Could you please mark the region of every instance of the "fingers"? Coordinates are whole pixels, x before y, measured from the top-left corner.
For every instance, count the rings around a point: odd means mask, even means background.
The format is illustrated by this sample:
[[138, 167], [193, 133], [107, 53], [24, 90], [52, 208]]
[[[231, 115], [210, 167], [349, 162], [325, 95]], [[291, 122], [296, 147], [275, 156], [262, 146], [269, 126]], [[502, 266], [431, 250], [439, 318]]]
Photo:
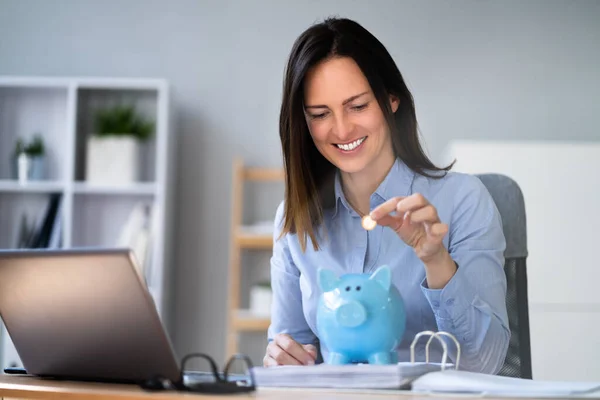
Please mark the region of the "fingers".
[[279, 365], [276, 360], [271, 357], [267, 354], [263, 359], [263, 366], [266, 367], [271, 367]]
[[404, 215], [395, 213], [398, 204], [402, 201], [403, 197], [395, 197], [388, 200], [372, 210], [370, 216], [378, 225], [383, 226], [387, 226], [396, 231], [402, 226], [404, 219]]
[[[425, 222], [434, 223], [440, 221], [436, 209], [430, 203], [421, 208], [414, 211], [410, 213], [410, 218], [411, 222], [416, 223], [420, 223]], [[401, 202], [397, 205], [400, 206]]]
[[274, 361], [275, 365], [303, 365], [300, 361], [296, 359], [289, 354], [278, 345], [274, 342], [271, 342], [267, 348], [267, 356], [271, 358]]
[[436, 237], [443, 237], [448, 231], [448, 226], [441, 223], [436, 209], [421, 193], [416, 193], [407, 197], [395, 197], [390, 199], [374, 209], [370, 214], [371, 218], [379, 225], [389, 227], [397, 232], [405, 223], [418, 224], [424, 224], [427, 234]]
[[381, 217], [376, 221], [378, 225], [382, 226], [386, 226], [394, 230], [394, 231], [398, 231], [401, 227], [403, 225], [404, 219], [404, 218], [394, 215], [393, 215], [388, 214]]
[[[427, 202], [424, 206], [413, 211], [407, 211], [406, 214], [411, 223], [421, 223], [424, 225], [427, 235], [441, 242], [441, 241], [448, 231], [448, 225], [440, 222], [439, 216], [435, 207]], [[418, 207], [419, 205], [424, 204], [422, 199], [417, 199], [407, 206], [401, 202], [398, 204], [398, 208], [409, 207]]]
[[379, 220], [387, 215], [395, 215], [399, 219], [403, 218], [407, 212], [411, 212], [422, 208], [430, 204], [425, 197], [419, 193], [416, 193], [407, 197], [393, 197], [372, 210], [370, 214], [371, 218], [379, 223]]
[[302, 345], [304, 349], [313, 359], [314, 360], [316, 360], [318, 353], [317, 349], [314, 345], [310, 344], [306, 344], [308, 345]]
[[371, 218], [379, 223], [379, 219], [383, 217], [388, 215], [396, 210], [397, 205], [404, 197], [393, 197], [372, 210], [370, 214]]
[[436, 223], [431, 226], [430, 231], [431, 235], [438, 237], [443, 237], [447, 234], [448, 230], [449, 229], [447, 224], [443, 223]]
[[295, 341], [287, 334], [278, 334], [274, 339], [267, 347], [267, 355], [273, 359], [278, 365], [311, 365], [315, 363], [316, 357], [316, 348], [311, 345], [302, 345]]
[[397, 203], [396, 210], [397, 213], [403, 214], [407, 212], [413, 212], [422, 208], [430, 204], [428, 201], [421, 193], [416, 193], [403, 199]]
[[286, 334], [276, 335], [275, 341], [279, 347], [291, 356], [303, 364], [309, 364], [314, 363], [314, 358], [309, 354], [306, 351], [299, 343], [292, 339], [289, 335]]

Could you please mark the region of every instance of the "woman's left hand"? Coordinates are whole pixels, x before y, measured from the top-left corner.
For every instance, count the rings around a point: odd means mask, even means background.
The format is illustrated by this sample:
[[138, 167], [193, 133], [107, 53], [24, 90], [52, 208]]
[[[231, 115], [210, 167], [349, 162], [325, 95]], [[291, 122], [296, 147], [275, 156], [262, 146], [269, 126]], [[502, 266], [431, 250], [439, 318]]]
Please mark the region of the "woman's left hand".
[[447, 252], [442, 241], [448, 230], [448, 225], [440, 221], [436, 208], [421, 194], [417, 193], [406, 197], [394, 197], [372, 210], [370, 217], [380, 225], [389, 227], [394, 230], [403, 241], [414, 249], [419, 258], [426, 263], [442, 256]]

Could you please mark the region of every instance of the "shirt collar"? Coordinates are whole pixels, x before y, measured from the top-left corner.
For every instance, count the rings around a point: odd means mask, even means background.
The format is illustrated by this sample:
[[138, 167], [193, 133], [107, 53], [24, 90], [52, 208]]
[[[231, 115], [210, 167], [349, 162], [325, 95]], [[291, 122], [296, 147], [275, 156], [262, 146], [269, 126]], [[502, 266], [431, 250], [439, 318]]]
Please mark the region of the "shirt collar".
[[[371, 196], [371, 202], [375, 201], [380, 204], [396, 196], [406, 196], [410, 194], [415, 174], [401, 159], [397, 157], [392, 167], [384, 179]], [[343, 192], [342, 187], [340, 171], [336, 170], [334, 186], [335, 190], [335, 203], [333, 215], [335, 217], [341, 204], [348, 212], [353, 212], [352, 208], [349, 204]]]

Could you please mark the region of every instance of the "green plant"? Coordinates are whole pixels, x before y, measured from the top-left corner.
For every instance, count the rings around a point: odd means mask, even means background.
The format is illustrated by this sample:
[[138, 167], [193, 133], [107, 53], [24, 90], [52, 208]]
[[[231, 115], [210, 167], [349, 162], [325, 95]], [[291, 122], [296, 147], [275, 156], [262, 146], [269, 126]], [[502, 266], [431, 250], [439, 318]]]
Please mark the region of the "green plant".
[[39, 156], [43, 156], [45, 152], [45, 146], [43, 138], [40, 134], [36, 134], [28, 144], [21, 138], [17, 139], [15, 147], [15, 155], [17, 156], [23, 153], [29, 156], [34, 157]]
[[23, 139], [22, 138], [18, 138], [15, 145], [14, 155], [17, 156], [25, 152], [25, 144]]
[[95, 129], [94, 134], [101, 137], [114, 136], [132, 136], [142, 141], [144, 141], [150, 138], [154, 129], [154, 124], [146, 120], [140, 116], [132, 105], [118, 105], [98, 110], [95, 115], [94, 124]]
[[259, 288], [266, 289], [271, 289], [271, 282], [269, 281], [261, 281], [256, 283], [253, 285]]

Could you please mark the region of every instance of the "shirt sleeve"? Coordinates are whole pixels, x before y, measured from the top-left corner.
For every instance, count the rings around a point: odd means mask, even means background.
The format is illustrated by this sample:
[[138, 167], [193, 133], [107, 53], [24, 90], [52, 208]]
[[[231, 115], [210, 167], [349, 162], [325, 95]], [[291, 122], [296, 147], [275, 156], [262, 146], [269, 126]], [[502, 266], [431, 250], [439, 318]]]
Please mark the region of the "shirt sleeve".
[[277, 210], [275, 219], [273, 252], [270, 263], [272, 294], [271, 321], [268, 331], [268, 341], [273, 340], [274, 336], [280, 333], [287, 333], [295, 340], [302, 344], [316, 344], [316, 337], [310, 328], [303, 314], [302, 297], [300, 286], [300, 272], [293, 262], [287, 243], [289, 237], [285, 236], [278, 239], [281, 231], [283, 218], [283, 203], [281, 203]]
[[[460, 189], [453, 214], [449, 226], [448, 250], [452, 258], [458, 265], [457, 271], [444, 288], [434, 290], [427, 287], [426, 278], [422, 282], [421, 287], [435, 315], [438, 329], [453, 334], [461, 344], [461, 355], [459, 369], [495, 374], [502, 368], [507, 352], [510, 336], [506, 306], [506, 276], [504, 270], [504, 252], [506, 244], [499, 213], [489, 193], [477, 177], [469, 176]], [[453, 341], [448, 341], [448, 357], [455, 361]]]

